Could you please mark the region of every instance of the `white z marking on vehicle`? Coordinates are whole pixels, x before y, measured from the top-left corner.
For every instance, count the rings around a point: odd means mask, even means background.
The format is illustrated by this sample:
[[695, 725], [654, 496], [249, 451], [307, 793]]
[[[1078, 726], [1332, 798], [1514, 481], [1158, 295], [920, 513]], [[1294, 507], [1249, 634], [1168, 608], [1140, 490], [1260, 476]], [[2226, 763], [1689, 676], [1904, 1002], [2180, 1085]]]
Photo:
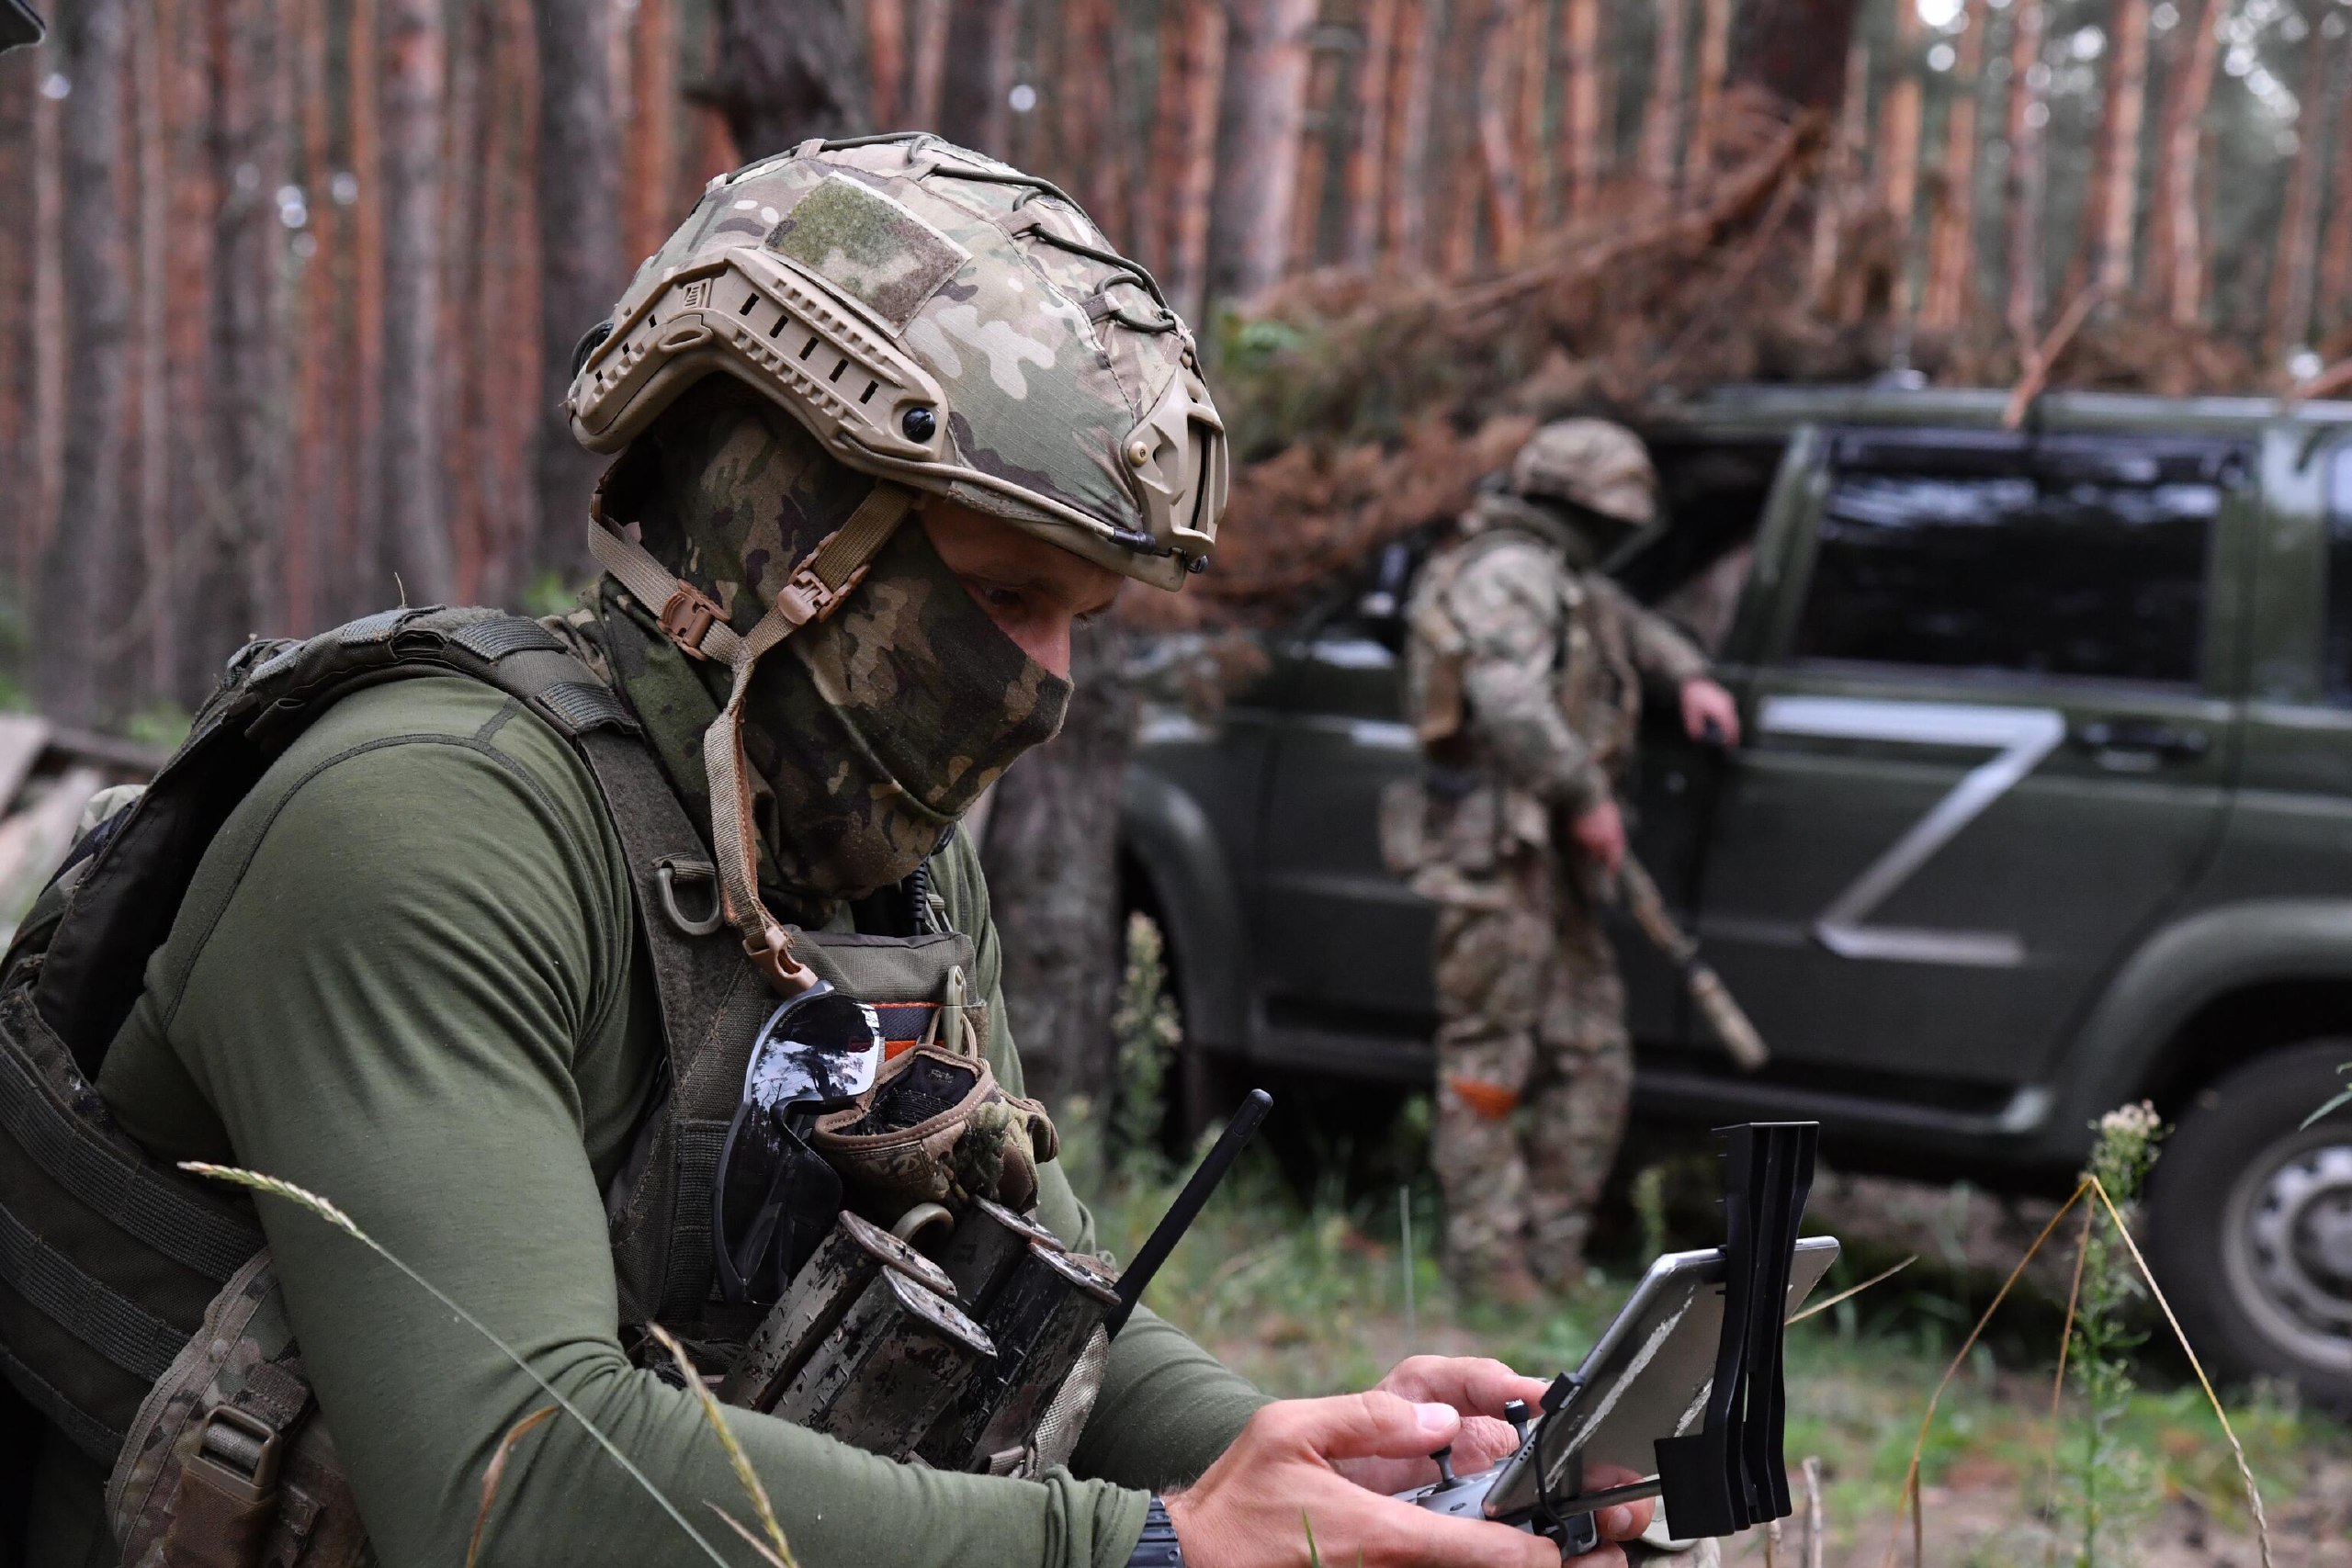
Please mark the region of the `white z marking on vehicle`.
[[1968, 825], [2030, 774], [2064, 739], [2065, 717], [2054, 709], [1804, 696], [1768, 697], [1759, 708], [1758, 729], [1770, 734], [1935, 746], [1996, 748], [1996, 755], [1974, 768], [1835, 899], [1815, 922], [1815, 936], [1840, 957], [2011, 968], [2024, 963], [2024, 943], [2016, 933], [1872, 927], [1867, 918]]

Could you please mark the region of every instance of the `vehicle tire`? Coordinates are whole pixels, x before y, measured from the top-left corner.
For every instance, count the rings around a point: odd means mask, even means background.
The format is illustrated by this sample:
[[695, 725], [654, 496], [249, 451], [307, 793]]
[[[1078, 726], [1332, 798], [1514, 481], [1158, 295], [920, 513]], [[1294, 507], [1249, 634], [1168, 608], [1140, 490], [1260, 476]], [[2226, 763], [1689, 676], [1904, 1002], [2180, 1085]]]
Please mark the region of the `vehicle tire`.
[[2196, 1352], [2211, 1371], [2235, 1382], [2261, 1375], [2292, 1380], [2312, 1401], [2335, 1411], [2352, 1411], [2352, 1107], [2341, 1107], [2307, 1128], [2301, 1124], [2344, 1084], [2336, 1069], [2352, 1059], [2352, 1040], [2310, 1042], [2267, 1054], [2195, 1093], [2154, 1169], [2145, 1235], [2152, 1265]]

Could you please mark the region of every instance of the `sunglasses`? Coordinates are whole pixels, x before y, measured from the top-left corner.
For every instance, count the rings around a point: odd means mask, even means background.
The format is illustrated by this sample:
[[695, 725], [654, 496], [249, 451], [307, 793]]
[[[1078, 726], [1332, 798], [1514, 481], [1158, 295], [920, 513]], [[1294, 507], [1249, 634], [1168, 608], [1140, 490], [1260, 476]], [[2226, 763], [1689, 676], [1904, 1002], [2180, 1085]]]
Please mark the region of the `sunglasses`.
[[832, 1226], [843, 1199], [841, 1176], [805, 1139], [818, 1116], [851, 1105], [872, 1089], [885, 1056], [884, 1032], [875, 1009], [820, 982], [779, 1006], [760, 1031], [750, 1054], [741, 1101], [731, 1121], [714, 1176], [712, 1232], [718, 1280], [727, 1301], [766, 1306], [780, 1299], [795, 1274]]

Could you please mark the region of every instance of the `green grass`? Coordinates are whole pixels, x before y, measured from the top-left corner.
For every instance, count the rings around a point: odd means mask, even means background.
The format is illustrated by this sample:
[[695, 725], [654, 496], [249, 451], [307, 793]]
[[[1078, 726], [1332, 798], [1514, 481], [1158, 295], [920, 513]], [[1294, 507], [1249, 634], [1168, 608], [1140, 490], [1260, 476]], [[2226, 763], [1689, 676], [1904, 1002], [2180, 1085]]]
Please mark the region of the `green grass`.
[[[1574, 1366], [1634, 1280], [1630, 1257], [1604, 1269], [1576, 1299], [1519, 1312], [1454, 1295], [1436, 1266], [1436, 1194], [1423, 1180], [1412, 1185], [1418, 1337], [1408, 1342], [1396, 1196], [1301, 1201], [1264, 1155], [1246, 1156], [1151, 1287], [1146, 1301], [1273, 1394], [1304, 1396], [1369, 1385], [1408, 1351], [1495, 1355], [1538, 1377]], [[1920, 1284], [1905, 1275], [1790, 1332], [1790, 1468], [1807, 1453], [1822, 1456], [1832, 1534], [1874, 1563], [1886, 1540], [1928, 1398], [1990, 1292], [1955, 1301], [1949, 1277], [1926, 1273]], [[1930, 1562], [2041, 1564], [2052, 1539], [2050, 1394], [2059, 1322], [2026, 1303], [2016, 1332], [1977, 1347], [1946, 1392], [1921, 1456]], [[2193, 1503], [2221, 1537], [2251, 1542], [2251, 1524], [2232, 1456], [2199, 1389], [2161, 1363], [2143, 1366], [2110, 1431], [2115, 1444], [2147, 1457], [2152, 1504]], [[2233, 1398], [2230, 1412], [2275, 1520], [2319, 1464], [2352, 1472], [2352, 1431], [2275, 1396]], [[1098, 1140], [1081, 1117], [1064, 1118], [1065, 1142], [1107, 1248], [1127, 1257], [1172, 1198], [1176, 1178], [1102, 1168]], [[1831, 1281], [1841, 1288], [1869, 1276], [1857, 1263], [1842, 1263]], [[1702, 1246], [1710, 1237], [1674, 1234], [1668, 1246]]]

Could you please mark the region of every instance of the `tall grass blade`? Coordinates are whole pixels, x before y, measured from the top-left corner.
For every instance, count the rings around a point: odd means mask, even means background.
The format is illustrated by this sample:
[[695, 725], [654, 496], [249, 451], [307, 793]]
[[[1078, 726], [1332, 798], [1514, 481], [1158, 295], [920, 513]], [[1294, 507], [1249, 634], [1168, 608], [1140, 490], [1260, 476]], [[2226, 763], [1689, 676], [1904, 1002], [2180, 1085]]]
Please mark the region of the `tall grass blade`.
[[287, 1181], [242, 1168], [192, 1161], [180, 1163], [179, 1169], [281, 1199], [335, 1226], [379, 1256], [491, 1344], [577, 1423], [713, 1562], [731, 1568], [707, 1539], [695, 1529], [630, 1459], [593, 1422], [516, 1351], [449, 1295], [364, 1232], [341, 1209], [324, 1197]]
[[514, 1446], [523, 1437], [558, 1413], [558, 1406], [547, 1405], [526, 1416], [511, 1427], [502, 1438], [485, 1471], [481, 1485], [481, 1498], [469, 1539], [466, 1561], [467, 1568], [475, 1568], [485, 1527], [509, 1458]]
[[[763, 1551], [786, 1568], [797, 1568], [797, 1563], [775, 1514], [767, 1493], [724, 1416], [724, 1412], [681, 1344], [659, 1324], [648, 1324], [650, 1332], [670, 1354], [690, 1390], [696, 1397], [706, 1421], [717, 1435], [739, 1482], [768, 1538], [769, 1550]], [[732, 1524], [732, 1517], [722, 1514]]]
[[1917, 1261], [1918, 1255], [1913, 1254], [1868, 1279], [1821, 1302], [1806, 1307], [1785, 1320], [1789, 1326], [1837, 1306], [1885, 1281]]
[[2097, 1193], [2191, 1366], [2228, 1441], [2256, 1525], [2260, 1560], [2264, 1568], [2273, 1568], [2273, 1552], [2264, 1504], [2243, 1447], [2206, 1371], [2106, 1189], [2094, 1176], [2086, 1184]]

